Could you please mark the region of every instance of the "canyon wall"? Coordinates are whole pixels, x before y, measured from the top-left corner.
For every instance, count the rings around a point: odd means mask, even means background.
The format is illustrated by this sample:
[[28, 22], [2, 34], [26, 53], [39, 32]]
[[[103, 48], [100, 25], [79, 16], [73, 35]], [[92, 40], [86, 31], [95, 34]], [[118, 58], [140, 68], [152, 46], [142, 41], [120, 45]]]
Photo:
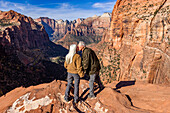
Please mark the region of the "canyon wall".
[[118, 0], [116, 3], [112, 12], [111, 26], [109, 31], [103, 36], [103, 40], [102, 44], [105, 43], [106, 45], [102, 50], [104, 54], [109, 54], [106, 56], [102, 56], [103, 61], [105, 66], [109, 65], [109, 60], [113, 59], [116, 56], [114, 55], [115, 51], [120, 55], [120, 66], [119, 64], [120, 69], [117, 75], [116, 80], [131, 80], [146, 81], [150, 83], [163, 84], [169, 84], [170, 80], [170, 50], [169, 48], [170, 42], [169, 38], [170, 34], [170, 10], [169, 5], [170, 7], [170, 1], [166, 0]]
[[44, 48], [49, 41], [48, 35], [47, 34], [43, 26], [35, 23], [33, 19], [29, 17], [27, 17], [11, 10], [12, 11], [5, 12], [1, 12], [0, 15], [0, 43], [3, 45], [7, 45], [15, 47], [18, 50], [22, 50], [24, 51], [29, 48], [40, 48], [38, 47]]
[[104, 13], [103, 15], [99, 16], [94, 15], [96, 16], [86, 18], [86, 19], [79, 18], [76, 20], [72, 21], [64, 20], [66, 21], [61, 20], [57, 20], [51, 19], [45, 17], [41, 17], [37, 19], [35, 19], [35, 21], [42, 24], [45, 28], [48, 34], [51, 38], [55, 43], [60, 44], [67, 48], [69, 48], [69, 45], [73, 43], [76, 43], [81, 40], [86, 42], [88, 44], [93, 43], [97, 43], [102, 40], [101, 39], [104, 31], [110, 27], [111, 18], [111, 14], [109, 13]]
[[67, 51], [66, 49], [59, 45], [57, 45], [50, 41], [47, 33], [42, 25], [36, 23], [32, 18], [28, 17], [25, 16], [14, 11], [10, 10], [11, 11], [5, 11], [7, 12], [0, 11], [0, 96], [13, 89], [21, 85], [26, 87], [26, 86], [38, 84], [44, 82], [49, 82], [55, 79], [64, 79], [65, 70], [63, 66], [63, 64], [57, 63], [59, 64], [52, 63], [49, 58], [52, 57], [63, 57], [66, 55]]

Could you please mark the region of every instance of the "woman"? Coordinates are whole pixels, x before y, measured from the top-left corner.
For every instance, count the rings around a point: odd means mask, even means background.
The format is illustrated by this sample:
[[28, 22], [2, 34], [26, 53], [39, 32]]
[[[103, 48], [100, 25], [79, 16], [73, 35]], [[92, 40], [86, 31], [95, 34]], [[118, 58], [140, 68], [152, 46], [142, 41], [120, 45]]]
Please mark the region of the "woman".
[[80, 77], [83, 77], [84, 75], [84, 71], [83, 73], [82, 67], [81, 58], [79, 54], [77, 54], [77, 49], [78, 49], [76, 45], [77, 44], [73, 44], [71, 45], [70, 46], [69, 52], [66, 56], [64, 66], [67, 70], [68, 73], [67, 80], [68, 81], [67, 86], [65, 93], [65, 98], [64, 96], [65, 101], [69, 102], [67, 101], [69, 101], [68, 96], [69, 98], [70, 89], [72, 86], [73, 78], [74, 80], [74, 103], [77, 103], [78, 102], [79, 94], [79, 85]]

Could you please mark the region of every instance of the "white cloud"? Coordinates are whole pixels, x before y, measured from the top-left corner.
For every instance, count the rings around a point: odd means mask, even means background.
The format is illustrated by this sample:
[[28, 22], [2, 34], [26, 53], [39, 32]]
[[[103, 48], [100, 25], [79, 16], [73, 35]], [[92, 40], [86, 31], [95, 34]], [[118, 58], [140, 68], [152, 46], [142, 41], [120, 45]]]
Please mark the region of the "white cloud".
[[[109, 11], [110, 13], [113, 9], [113, 2], [105, 3], [106, 6], [106, 4], [110, 6], [111, 7], [102, 7], [101, 4], [102, 3], [95, 3], [92, 7], [94, 8], [90, 9], [85, 9], [77, 8], [70, 4], [66, 3], [59, 3], [41, 4], [37, 6], [26, 3], [25, 4], [10, 2], [4, 1], [0, 1], [0, 10], [5, 11], [13, 10], [20, 13], [33, 18], [46, 17], [52, 18], [55, 19], [60, 19], [67, 20], [65, 19], [72, 20], [79, 18], [85, 18], [90, 17], [94, 15], [101, 15], [105, 12]], [[48, 8], [40, 7], [44, 5], [49, 5], [52, 4], [56, 5], [56, 7], [54, 8]], [[96, 8], [100, 8], [102, 9], [94, 9]]]
[[116, 2], [107, 2], [103, 3], [96, 3], [92, 5], [93, 8], [97, 8], [107, 10], [112, 10]]

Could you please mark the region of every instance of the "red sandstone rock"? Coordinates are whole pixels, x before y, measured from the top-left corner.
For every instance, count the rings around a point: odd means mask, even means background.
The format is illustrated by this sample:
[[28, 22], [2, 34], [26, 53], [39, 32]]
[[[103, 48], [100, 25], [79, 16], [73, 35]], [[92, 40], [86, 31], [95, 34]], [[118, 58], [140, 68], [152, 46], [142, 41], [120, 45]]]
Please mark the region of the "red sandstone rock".
[[170, 29], [168, 20], [170, 19], [169, 9], [170, 1], [166, 0], [143, 0], [145, 1], [137, 0], [130, 1], [126, 0], [118, 0], [115, 5], [112, 14], [112, 18], [110, 30], [106, 34], [103, 38], [104, 42], [98, 43], [102, 45], [106, 44], [101, 51], [103, 51], [101, 57], [105, 66], [110, 65], [109, 59], [110, 60], [114, 58], [114, 50], [110, 53], [109, 49], [116, 49], [118, 54], [120, 54], [120, 72], [117, 76], [117, 80], [139, 80], [146, 81], [150, 83], [163, 84], [170, 84], [170, 69], [169, 71], [170, 63], [170, 57], [169, 40], [168, 42], [169, 37], [169, 33], [168, 29]]
[[[83, 80], [80, 81], [80, 93], [81, 99], [75, 107], [72, 102], [73, 99], [70, 100], [70, 102], [65, 102], [64, 99], [64, 94], [66, 87], [67, 82], [57, 80], [47, 84], [42, 84], [37, 86], [33, 86], [26, 88], [21, 87], [14, 90], [10, 92], [4, 96], [0, 97], [0, 102], [1, 106], [0, 108], [0, 112], [18, 112], [16, 113], [23, 112], [34, 112], [38, 113], [43, 112], [52, 112], [56, 113], [63, 112], [86, 112], [90, 113], [94, 112], [103, 113], [123, 113], [121, 112], [128, 113], [155, 113], [164, 112], [168, 113], [169, 111], [169, 87], [164, 87], [155, 85], [147, 84], [144, 85], [140, 83], [136, 83], [135, 85], [131, 86], [126, 86], [126, 84], [120, 88], [119, 86], [120, 94], [117, 88], [117, 90], [113, 90], [118, 84], [115, 82], [106, 86], [106, 88], [99, 93], [98, 93], [96, 99], [92, 99], [86, 98], [89, 91], [85, 92], [89, 86], [87, 81]], [[71, 96], [73, 96], [73, 92], [71, 92]], [[164, 104], [158, 104], [160, 103], [158, 102], [162, 103]], [[131, 102], [128, 100], [131, 99]]]
[[53, 37], [53, 42], [55, 42], [58, 44], [60, 44], [67, 48], [68, 48], [70, 44], [75, 43], [76, 43], [81, 40], [82, 40], [89, 44], [90, 43], [92, 43], [100, 41], [104, 31], [110, 27], [111, 18], [111, 14], [109, 13], [104, 13], [103, 15], [99, 16], [90, 17], [86, 19], [82, 19], [78, 18], [77, 20], [71, 21], [55, 20], [44, 17], [38, 18], [40, 19], [35, 19], [36, 22], [43, 24], [45, 28], [49, 35], [53, 35], [50, 37]]
[[[29, 86], [34, 84], [38, 84], [47, 81], [49, 82], [59, 77], [59, 76], [64, 77], [63, 75], [66, 71], [62, 65], [62, 61], [57, 64], [53, 63], [49, 61], [49, 57], [52, 57], [65, 56], [67, 52], [67, 50], [61, 46], [55, 44], [50, 41], [47, 33], [42, 25], [35, 22], [32, 18], [28, 17], [27, 17], [16, 12], [11, 10], [11, 11], [4, 12], [0, 12], [0, 96], [6, 93], [19, 86]], [[55, 71], [60, 71], [58, 72], [53, 72]], [[58, 73], [61, 72], [60, 74]], [[33, 80], [31, 79], [34, 78]]]
[[[25, 16], [18, 13], [14, 11], [11, 10], [7, 12], [1, 12], [0, 15], [1, 24], [0, 29], [0, 40], [1, 38], [0, 45], [1, 43], [4, 47], [5, 45], [14, 46], [16, 49], [24, 51], [28, 49], [29, 48], [40, 48], [38, 47], [44, 48], [49, 41], [48, 35], [47, 34], [43, 26], [39, 24], [36, 23], [32, 18], [28, 17]], [[3, 26], [1, 25], [4, 24]]]
[[164, 85], [160, 85], [150, 84], [143, 82], [136, 82], [135, 85], [129, 84], [135, 81], [121, 81], [118, 83], [119, 82], [114, 82], [110, 84], [106, 85], [109, 87], [116, 88], [115, 86], [117, 86], [118, 90], [123, 94], [126, 94], [129, 98], [131, 101], [132, 105], [138, 108], [142, 109], [149, 110], [162, 113], [170, 113], [170, 108], [168, 107], [170, 104], [170, 91], [169, 93], [170, 87], [165, 87]]

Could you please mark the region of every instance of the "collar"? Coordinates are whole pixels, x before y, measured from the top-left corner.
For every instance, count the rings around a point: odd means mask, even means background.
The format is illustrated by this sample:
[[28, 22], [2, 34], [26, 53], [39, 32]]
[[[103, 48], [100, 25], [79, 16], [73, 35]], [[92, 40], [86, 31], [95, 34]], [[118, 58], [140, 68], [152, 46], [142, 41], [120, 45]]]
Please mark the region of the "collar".
[[86, 48], [85, 46], [82, 50], [82, 53]]

